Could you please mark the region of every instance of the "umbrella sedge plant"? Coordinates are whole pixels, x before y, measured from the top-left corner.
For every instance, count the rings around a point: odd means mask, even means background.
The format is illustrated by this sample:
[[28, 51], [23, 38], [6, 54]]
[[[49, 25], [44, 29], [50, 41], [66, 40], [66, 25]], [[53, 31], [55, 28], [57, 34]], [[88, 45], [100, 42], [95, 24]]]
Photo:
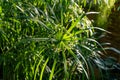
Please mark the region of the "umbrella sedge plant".
[[80, 0], [75, 1], [73, 0], [30, 0], [32, 1], [24, 0], [1, 0], [0, 3], [0, 24], [0, 37], [0, 49], [1, 53], [0, 56], [1, 61], [0, 63], [3, 67], [3, 79], [6, 80], [60, 80], [83, 80], [90, 79], [90, 72], [89, 68], [88, 59], [90, 57], [98, 57], [100, 56], [96, 53], [102, 48], [100, 44], [96, 41], [96, 39], [94, 35], [96, 33], [95, 29], [91, 23], [91, 21], [86, 17], [86, 13], [83, 10]]

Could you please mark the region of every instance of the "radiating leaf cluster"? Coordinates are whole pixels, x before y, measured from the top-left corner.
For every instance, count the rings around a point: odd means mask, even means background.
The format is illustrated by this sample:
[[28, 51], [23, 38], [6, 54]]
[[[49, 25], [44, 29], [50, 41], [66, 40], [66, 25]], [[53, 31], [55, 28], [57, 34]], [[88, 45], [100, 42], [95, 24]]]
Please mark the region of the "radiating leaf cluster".
[[[86, 13], [83, 10], [81, 3], [82, 2], [86, 4], [85, 0], [31, 0], [1, 0], [0, 3], [0, 47], [1, 55], [0, 53], [1, 59], [1, 64], [3, 64], [3, 79], [6, 80], [60, 80], [82, 80], [89, 79], [90, 75], [89, 74], [88, 58], [91, 57], [96, 57], [98, 56], [97, 52], [102, 48], [101, 46], [96, 40], [94, 36], [95, 32], [95, 27], [93, 27], [90, 20], [86, 17]], [[94, 0], [95, 4], [97, 0]]]

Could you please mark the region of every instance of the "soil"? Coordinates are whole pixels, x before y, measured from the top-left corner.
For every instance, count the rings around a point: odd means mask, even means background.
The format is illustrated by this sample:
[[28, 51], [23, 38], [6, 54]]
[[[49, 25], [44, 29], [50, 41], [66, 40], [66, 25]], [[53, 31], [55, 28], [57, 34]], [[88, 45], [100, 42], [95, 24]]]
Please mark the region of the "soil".
[[[116, 58], [118, 60], [116, 61], [120, 63], [120, 10], [118, 11], [117, 9], [120, 5], [120, 1], [116, 3], [114, 8], [113, 8], [108, 20], [107, 32], [108, 31], [112, 33], [110, 35], [109, 33], [107, 34], [106, 35], [102, 40], [102, 42], [107, 42], [112, 44], [110, 45], [108, 46], [111, 47], [115, 48], [113, 52], [113, 50], [107, 50], [107, 56], [111, 56]], [[115, 51], [116, 48], [118, 52]]]
[[[112, 44], [108, 46], [104, 46], [107, 47], [114, 47], [112, 49], [114, 50], [109, 50], [105, 51], [107, 52], [107, 55], [106, 53], [107, 57], [114, 57], [116, 60], [116, 64], [120, 64], [120, 10], [117, 10], [117, 9], [120, 5], [120, 0], [116, 3], [115, 2], [115, 7], [113, 8], [111, 13], [108, 19], [107, 31], [112, 32], [110, 33], [111, 34], [107, 33], [104, 38], [102, 38], [101, 42], [107, 42]], [[106, 79], [109, 80], [120, 80], [120, 65], [117, 69], [108, 71], [110, 74], [111, 79]], [[114, 79], [111, 78], [114, 77]]]
[[[103, 57], [104, 59], [108, 57], [114, 57], [116, 60], [116, 64], [119, 64], [120, 65], [120, 10], [117, 10], [117, 9], [120, 5], [120, 0], [119, 0], [115, 3], [115, 7], [113, 8], [111, 13], [109, 17], [107, 22], [107, 26], [106, 30], [112, 33], [108, 34], [110, 33], [106, 33], [104, 37], [99, 41], [102, 43], [107, 42], [111, 44], [107, 46], [103, 46], [106, 47], [112, 47], [111, 49], [113, 50], [106, 50], [106, 54], [105, 55], [107, 56]], [[105, 80], [120, 80], [120, 66], [118, 68], [107, 71], [110, 75], [109, 76], [108, 78], [107, 75]], [[99, 71], [98, 68], [94, 68], [96, 69], [94, 70], [96, 75], [95, 76], [99, 79], [97, 80], [101, 80], [98, 78], [100, 74], [99, 75]], [[91, 20], [95, 20], [96, 19], [96, 15], [91, 15], [89, 16], [88, 14], [88, 18]], [[105, 76], [105, 73], [104, 74]]]

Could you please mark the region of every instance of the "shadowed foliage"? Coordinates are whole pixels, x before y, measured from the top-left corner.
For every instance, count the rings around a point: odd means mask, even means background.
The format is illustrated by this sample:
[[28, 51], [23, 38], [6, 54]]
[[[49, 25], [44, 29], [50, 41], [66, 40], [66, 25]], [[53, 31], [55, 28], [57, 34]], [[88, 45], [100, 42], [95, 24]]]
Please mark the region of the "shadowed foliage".
[[[85, 0], [1, 0], [0, 3], [0, 53], [1, 51], [0, 58], [0, 65], [3, 66], [3, 71], [2, 75], [4, 80], [59, 80], [83, 80], [90, 79], [95, 80], [95, 77], [93, 67], [96, 66], [91, 63], [94, 62], [90, 59], [94, 59], [99, 61], [100, 59], [101, 50], [104, 50], [99, 42], [97, 42], [98, 37], [95, 36], [96, 32], [95, 29], [99, 30], [104, 31], [106, 30], [96, 27], [94, 27], [89, 19], [85, 16], [89, 14], [90, 13], [84, 12], [84, 11], [83, 5], [85, 7], [88, 2]], [[93, 0], [93, 4], [100, 4], [100, 1], [94, 0]], [[101, 75], [102, 77], [101, 71], [102, 70], [99, 70]]]

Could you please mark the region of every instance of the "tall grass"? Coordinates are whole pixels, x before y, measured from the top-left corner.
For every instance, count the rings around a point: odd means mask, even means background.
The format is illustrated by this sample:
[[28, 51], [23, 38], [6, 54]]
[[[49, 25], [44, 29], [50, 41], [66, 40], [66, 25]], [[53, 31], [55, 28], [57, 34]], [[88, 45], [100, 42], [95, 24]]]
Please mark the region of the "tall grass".
[[[100, 29], [92, 26], [91, 21], [86, 17], [86, 13], [83, 10], [80, 0], [29, 0], [31, 1], [25, 0], [1, 0], [0, 3], [0, 50], [1, 52], [0, 57], [1, 65], [3, 65], [3, 79], [6, 80], [61, 80], [83, 80], [90, 79], [90, 73], [89, 66], [88, 61], [89, 63], [89, 58], [95, 57], [96, 58], [100, 56], [96, 53], [102, 48], [100, 44], [96, 41], [96, 37], [93, 35], [97, 32], [95, 32], [95, 29]], [[91, 69], [92, 71], [92, 65], [90, 65]], [[85, 0], [84, 1], [84, 5], [86, 4]], [[93, 75], [94, 77], [94, 72]]]

